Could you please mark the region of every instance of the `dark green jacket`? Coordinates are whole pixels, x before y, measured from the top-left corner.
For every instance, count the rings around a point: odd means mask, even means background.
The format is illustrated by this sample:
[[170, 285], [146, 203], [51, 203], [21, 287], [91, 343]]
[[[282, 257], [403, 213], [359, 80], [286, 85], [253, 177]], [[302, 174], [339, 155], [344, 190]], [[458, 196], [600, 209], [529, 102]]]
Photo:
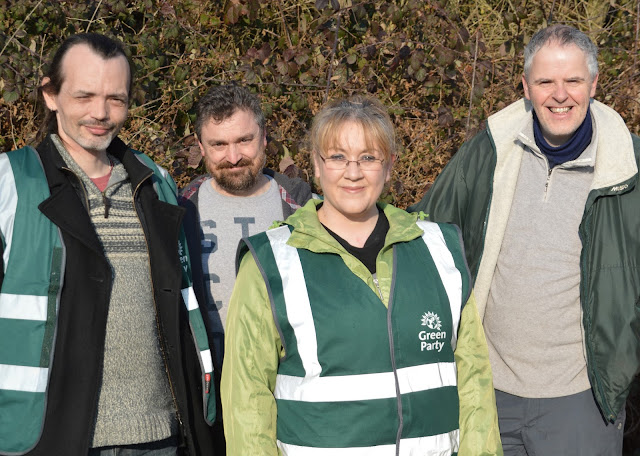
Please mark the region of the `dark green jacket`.
[[[623, 408], [633, 379], [640, 369], [640, 191], [638, 184], [638, 163], [640, 159], [640, 139], [630, 133], [617, 112], [592, 99], [591, 111], [598, 133], [598, 141], [593, 182], [585, 206], [579, 232], [582, 243], [580, 296], [583, 314], [584, 336], [589, 380], [602, 413], [612, 423]], [[433, 221], [455, 223], [461, 227], [469, 266], [475, 280], [474, 289], [479, 312], [482, 319], [509, 212], [524, 150], [516, 136], [531, 116], [531, 104], [521, 99], [489, 118], [488, 128], [463, 145], [419, 203], [411, 207], [410, 211], [425, 211]]]

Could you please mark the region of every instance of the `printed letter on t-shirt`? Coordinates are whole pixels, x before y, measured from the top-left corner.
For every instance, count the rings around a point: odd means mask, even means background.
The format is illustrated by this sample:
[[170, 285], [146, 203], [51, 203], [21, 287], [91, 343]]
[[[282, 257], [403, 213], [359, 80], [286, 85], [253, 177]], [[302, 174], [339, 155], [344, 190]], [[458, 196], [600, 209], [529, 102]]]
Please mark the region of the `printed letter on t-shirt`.
[[249, 224], [255, 224], [255, 217], [234, 217], [234, 223], [239, 224], [241, 225], [242, 229], [242, 237], [248, 237], [249, 235]]
[[[221, 282], [219, 278], [216, 274], [209, 272], [208, 257], [217, 250], [217, 235], [212, 231], [205, 232], [205, 228], [216, 228], [216, 223], [212, 220], [201, 220], [202, 229], [202, 237], [201, 241], [202, 251], [202, 256], [201, 260], [204, 279], [205, 282], [217, 283]], [[204, 289], [209, 302], [214, 302], [217, 309], [222, 307], [222, 301], [214, 301], [210, 285]]]

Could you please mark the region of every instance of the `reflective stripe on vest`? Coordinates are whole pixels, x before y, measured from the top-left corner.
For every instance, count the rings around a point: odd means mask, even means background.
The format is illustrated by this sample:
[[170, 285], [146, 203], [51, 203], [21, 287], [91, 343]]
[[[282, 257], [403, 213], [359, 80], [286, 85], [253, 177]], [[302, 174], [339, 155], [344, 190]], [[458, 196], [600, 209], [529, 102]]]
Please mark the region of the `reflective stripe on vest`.
[[[426, 254], [431, 256], [435, 265], [433, 273], [440, 276], [441, 285], [446, 293], [443, 297], [446, 311], [451, 313], [451, 334], [448, 360], [399, 367], [394, 374], [390, 366], [386, 372], [340, 375], [333, 371], [329, 374], [323, 374], [322, 367], [327, 360], [319, 359], [318, 336], [301, 258], [301, 251], [286, 244], [290, 234], [289, 226], [285, 226], [265, 232], [282, 284], [282, 299], [286, 313], [286, 320], [295, 335], [295, 349], [302, 365], [303, 375], [288, 375], [279, 370], [274, 395], [278, 403], [278, 446], [285, 455], [313, 455], [329, 451], [320, 445], [308, 446], [281, 441], [282, 433], [281, 412], [299, 404], [317, 403], [320, 407], [333, 402], [337, 408], [340, 402], [351, 405], [362, 400], [365, 407], [377, 400], [382, 400], [396, 410], [397, 392], [416, 406], [427, 404], [436, 405], [428, 399], [434, 397], [455, 408], [455, 420], [449, 420], [452, 427], [433, 435], [413, 435], [401, 438], [398, 443], [400, 454], [409, 454], [413, 451], [419, 451], [423, 454], [456, 454], [460, 434], [457, 428], [457, 407], [456, 367], [453, 356], [463, 297], [463, 280], [438, 224], [428, 222], [418, 222], [424, 233], [421, 239], [411, 241], [427, 247]], [[395, 430], [391, 441], [370, 446], [350, 445], [350, 448], [330, 448], [331, 454], [386, 455], [396, 454]], [[312, 426], [314, 419], [312, 415], [307, 426]], [[312, 272], [307, 271], [309, 281], [313, 276]], [[276, 315], [284, 313], [276, 309]], [[315, 254], [316, 258], [325, 256]], [[372, 294], [381, 306], [378, 298]]]
[[4, 247], [3, 260], [5, 274], [0, 291], [0, 454], [21, 454], [30, 450], [40, 438], [46, 405], [46, 397], [57, 319], [57, 310], [64, 271], [64, 255], [60, 232], [38, 209], [38, 205], [51, 195], [39, 156], [33, 148], [25, 148], [0, 155], [0, 233]]
[[[400, 456], [412, 456], [416, 455], [427, 456], [446, 456], [455, 455], [459, 446], [459, 431], [457, 430], [450, 433], [424, 437], [401, 439], [397, 454], [396, 452], [396, 444], [364, 447], [340, 448], [317, 448], [292, 445], [278, 442], [278, 446], [284, 455], [319, 456], [326, 456], [329, 452], [331, 456], [390, 456], [398, 454]], [[425, 448], [430, 449], [425, 453]]]
[[[200, 361], [205, 374], [213, 372], [213, 365], [211, 352], [209, 348], [208, 343], [206, 336], [206, 331], [201, 316], [198, 303], [192, 285], [181, 290], [183, 300], [188, 311], [194, 338], [199, 345], [198, 346]], [[212, 403], [210, 406], [205, 401], [205, 418], [212, 423], [215, 418], [215, 407]], [[211, 393], [212, 399], [215, 393]], [[201, 344], [201, 342], [207, 342], [206, 344]], [[208, 417], [207, 413], [212, 413]], [[209, 397], [207, 392], [207, 401]]]
[[462, 302], [462, 278], [460, 273], [456, 267], [453, 257], [446, 244], [441, 230], [437, 224], [424, 221], [418, 220], [417, 225], [423, 230], [423, 234], [422, 238], [431, 253], [449, 298], [452, 314], [454, 331], [452, 331], [451, 345], [455, 351], [457, 340], [457, 329], [459, 325], [461, 314], [461, 306], [457, 304]]

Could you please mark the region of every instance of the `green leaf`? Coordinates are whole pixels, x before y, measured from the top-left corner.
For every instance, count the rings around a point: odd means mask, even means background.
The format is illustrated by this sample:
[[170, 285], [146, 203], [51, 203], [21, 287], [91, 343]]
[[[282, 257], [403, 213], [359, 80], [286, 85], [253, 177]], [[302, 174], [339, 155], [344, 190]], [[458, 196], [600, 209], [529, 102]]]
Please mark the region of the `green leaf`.
[[14, 91], [5, 91], [3, 94], [3, 99], [8, 103], [12, 103], [18, 100], [19, 96], [18, 92]]

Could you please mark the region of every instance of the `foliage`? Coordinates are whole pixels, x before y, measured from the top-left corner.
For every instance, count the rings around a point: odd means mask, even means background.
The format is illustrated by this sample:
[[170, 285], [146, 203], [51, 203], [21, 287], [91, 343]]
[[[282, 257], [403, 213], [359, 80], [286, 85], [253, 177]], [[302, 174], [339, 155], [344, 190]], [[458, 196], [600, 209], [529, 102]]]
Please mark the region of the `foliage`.
[[345, 0], [143, 0], [134, 2], [119, 0], [45, 2], [41, 0], [0, 1], [0, 150], [9, 150], [33, 141], [41, 117], [37, 89], [50, 52], [70, 33], [93, 31], [115, 36], [127, 44], [137, 74], [130, 117], [121, 136], [137, 148], [149, 153], [160, 163], [169, 168], [181, 187], [203, 169], [193, 132], [194, 104], [210, 85], [233, 81], [248, 85], [261, 96], [268, 119], [268, 164], [310, 179], [311, 169], [304, 139], [312, 116], [327, 99], [365, 92], [379, 97], [388, 107], [396, 125], [400, 152], [387, 199], [404, 208], [417, 200], [464, 140], [479, 130], [487, 116], [520, 97], [522, 48], [534, 31], [552, 21], [571, 23], [588, 32], [601, 48], [600, 88], [597, 97], [618, 110], [634, 132], [640, 133], [640, 116], [637, 2], [582, 1], [469, 0], [397, 0], [393, 2]]
[[308, 179], [312, 176], [305, 136], [312, 117], [326, 100], [365, 92], [380, 98], [388, 107], [396, 126], [400, 154], [386, 198], [402, 208], [418, 200], [461, 143], [480, 129], [487, 116], [521, 97], [522, 48], [536, 30], [550, 22], [568, 23], [586, 31], [599, 46], [601, 69], [597, 98], [618, 110], [633, 133], [640, 134], [640, 89], [639, 40], [640, 4], [637, 0], [537, 0], [397, 0], [393, 1], [327, 0], [100, 0], [84, 1], [0, 0], [0, 150], [5, 151], [32, 143], [42, 118], [37, 91], [49, 55], [68, 34], [86, 31], [103, 32], [126, 43], [137, 74], [130, 115], [121, 136], [170, 170], [181, 187], [204, 170], [193, 131], [194, 104], [210, 85], [233, 81], [247, 85], [261, 96], [268, 121], [268, 165]]

